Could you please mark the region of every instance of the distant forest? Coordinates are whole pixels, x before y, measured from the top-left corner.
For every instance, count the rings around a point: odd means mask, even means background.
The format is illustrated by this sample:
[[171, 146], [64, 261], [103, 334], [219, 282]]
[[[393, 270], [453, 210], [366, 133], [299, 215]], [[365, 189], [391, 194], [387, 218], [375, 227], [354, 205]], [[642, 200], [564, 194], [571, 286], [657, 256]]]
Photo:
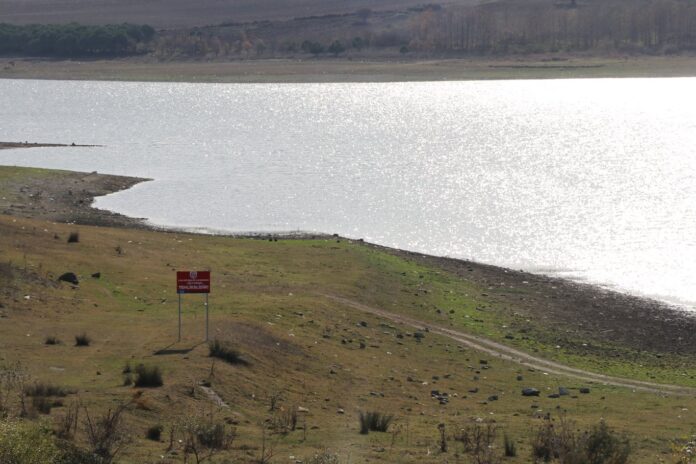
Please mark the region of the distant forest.
[[583, 3], [567, 0], [560, 3], [542, 2], [496, 2], [470, 7], [442, 7], [436, 4], [410, 9], [407, 14], [391, 14], [362, 10], [353, 14], [300, 18], [287, 22], [263, 22], [221, 25], [184, 31], [171, 31], [161, 34], [153, 46], [156, 55], [165, 60], [179, 56], [215, 58], [222, 57], [262, 58], [303, 54], [363, 55], [393, 53], [427, 55], [501, 55], [569, 52], [670, 54], [696, 50], [696, 0], [611, 0]]
[[696, 0], [592, 0], [528, 1], [506, 0], [474, 6], [443, 6], [431, 4], [403, 11], [375, 12], [365, 8], [352, 13], [305, 17], [281, 21], [258, 21], [251, 23], [227, 23], [203, 27], [155, 31], [152, 27], [131, 25], [82, 26], [78, 24], [15, 26], [0, 23], [0, 53], [39, 56], [117, 56], [148, 53], [161, 60], [194, 59], [240, 59], [307, 56], [449, 56], [535, 54], [568, 52], [650, 54], [669, 54], [696, 51]]
[[0, 54], [11, 54], [32, 56], [63, 57], [96, 56], [116, 56], [131, 55], [146, 49], [145, 45], [155, 36], [155, 31], [152, 27], [145, 25], [141, 26], [129, 24], [96, 26], [88, 26], [76, 24], [58, 25], [33, 25], [19, 26], [7, 24], [0, 24]]

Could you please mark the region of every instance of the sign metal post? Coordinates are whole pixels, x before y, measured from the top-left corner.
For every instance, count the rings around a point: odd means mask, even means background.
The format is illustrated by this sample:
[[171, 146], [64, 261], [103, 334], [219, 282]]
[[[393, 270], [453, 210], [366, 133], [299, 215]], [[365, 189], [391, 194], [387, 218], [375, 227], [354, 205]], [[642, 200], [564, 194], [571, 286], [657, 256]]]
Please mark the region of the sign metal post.
[[178, 341], [181, 342], [181, 335], [182, 317], [181, 308], [182, 294], [191, 293], [205, 293], [205, 320], [206, 324], [205, 333], [205, 337], [206, 343], [209, 339], [209, 307], [210, 279], [210, 271], [177, 271], [177, 292], [179, 297], [178, 312]]

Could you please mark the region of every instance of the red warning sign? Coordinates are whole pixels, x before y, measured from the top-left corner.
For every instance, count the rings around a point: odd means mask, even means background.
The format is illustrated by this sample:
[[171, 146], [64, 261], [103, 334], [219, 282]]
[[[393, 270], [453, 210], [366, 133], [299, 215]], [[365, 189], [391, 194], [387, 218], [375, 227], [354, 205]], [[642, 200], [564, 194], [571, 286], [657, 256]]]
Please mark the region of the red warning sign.
[[210, 293], [210, 271], [177, 271], [177, 293]]

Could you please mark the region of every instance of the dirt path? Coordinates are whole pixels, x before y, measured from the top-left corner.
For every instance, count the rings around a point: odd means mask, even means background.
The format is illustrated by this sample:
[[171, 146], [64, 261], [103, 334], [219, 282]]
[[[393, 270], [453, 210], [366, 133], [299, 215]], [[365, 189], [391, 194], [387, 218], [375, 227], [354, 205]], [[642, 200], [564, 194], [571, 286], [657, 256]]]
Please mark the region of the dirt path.
[[558, 375], [570, 377], [590, 382], [594, 382], [653, 393], [689, 396], [696, 395], [696, 388], [664, 384], [614, 377], [571, 367], [552, 361], [534, 356], [527, 353], [489, 339], [434, 324], [366, 305], [350, 299], [330, 294], [319, 294], [325, 297], [349, 307], [387, 319], [399, 324], [405, 325], [420, 329], [427, 329], [431, 333], [447, 337], [478, 351], [531, 368]]

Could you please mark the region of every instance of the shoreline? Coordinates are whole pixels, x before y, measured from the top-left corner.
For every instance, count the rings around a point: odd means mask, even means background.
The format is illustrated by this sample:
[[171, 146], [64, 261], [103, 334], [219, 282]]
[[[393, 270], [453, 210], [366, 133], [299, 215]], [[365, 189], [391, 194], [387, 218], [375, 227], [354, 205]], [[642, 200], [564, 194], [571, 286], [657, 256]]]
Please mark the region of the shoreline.
[[7, 149], [32, 148], [44, 148], [48, 147], [52, 148], [61, 147], [101, 147], [101, 145], [94, 145], [80, 144], [70, 143], [72, 144], [52, 143], [30, 142], [24, 141], [26, 142], [0, 142], [0, 150]]
[[88, 80], [109, 81], [217, 83], [355, 83], [538, 79], [613, 78], [696, 77], [696, 56], [585, 57], [577, 56], [555, 61], [541, 55], [497, 58], [485, 57], [475, 58], [389, 59], [354, 59], [349, 58], [295, 59], [290, 58], [236, 61], [179, 61], [161, 62], [145, 58], [133, 58], [98, 60], [52, 60], [36, 58], [0, 58], [0, 79]]
[[[332, 235], [303, 233], [287, 235], [261, 232], [257, 234], [214, 234], [239, 239], [295, 239], [344, 240], [416, 262], [430, 268], [445, 271], [473, 283], [492, 304], [519, 316], [521, 327], [533, 320], [549, 328], [554, 339], [547, 342], [566, 346], [570, 339], [587, 339], [589, 343], [572, 347], [579, 353], [595, 354], [607, 352], [606, 346], [597, 346], [597, 342], [623, 346], [639, 352], [669, 353], [680, 356], [696, 354], [696, 340], [692, 335], [696, 329], [696, 315], [664, 302], [612, 290], [589, 284], [460, 259], [434, 256]], [[8, 180], [2, 177], [2, 169], [14, 169], [0, 167], [0, 193], [4, 182], [6, 190], [19, 192], [7, 205], [0, 199], [0, 213], [27, 218], [95, 226], [144, 229], [165, 233], [182, 233], [196, 235], [214, 235], [173, 228], [164, 228], [147, 224], [143, 218], [131, 218], [120, 214], [94, 208], [92, 204], [96, 197], [123, 190], [150, 179], [68, 171], [30, 170], [33, 174]], [[69, 185], [75, 185], [74, 189], [65, 189]], [[14, 168], [20, 171], [28, 168]]]

